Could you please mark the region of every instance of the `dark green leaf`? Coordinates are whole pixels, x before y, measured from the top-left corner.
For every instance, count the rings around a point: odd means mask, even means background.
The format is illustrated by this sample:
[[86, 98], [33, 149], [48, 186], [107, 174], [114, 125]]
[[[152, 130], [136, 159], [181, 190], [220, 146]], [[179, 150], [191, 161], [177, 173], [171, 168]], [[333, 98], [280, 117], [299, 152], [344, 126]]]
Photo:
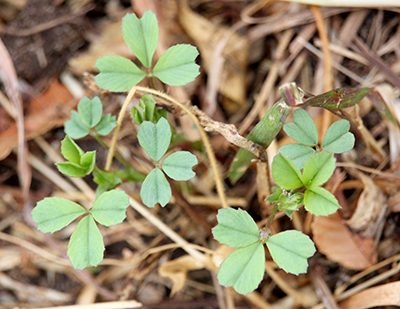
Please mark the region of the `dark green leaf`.
[[73, 163], [75, 163], [79, 165], [81, 160], [81, 157], [84, 153], [80, 147], [72, 140], [67, 136], [66, 136], [61, 143], [61, 151], [64, 157], [64, 158]]
[[88, 172], [89, 169], [87, 167], [83, 167], [77, 164], [70, 162], [62, 162], [60, 163], [56, 163], [56, 165], [59, 171], [64, 174], [69, 176], [74, 177], [80, 178], [85, 176], [90, 173], [90, 171]]

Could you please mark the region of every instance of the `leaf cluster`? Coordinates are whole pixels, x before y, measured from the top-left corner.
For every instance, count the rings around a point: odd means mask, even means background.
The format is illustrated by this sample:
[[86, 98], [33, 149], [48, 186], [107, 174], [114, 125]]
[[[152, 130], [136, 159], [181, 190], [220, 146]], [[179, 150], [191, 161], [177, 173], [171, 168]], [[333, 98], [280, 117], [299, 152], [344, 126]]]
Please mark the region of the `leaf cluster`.
[[194, 80], [199, 73], [199, 67], [194, 61], [199, 54], [196, 47], [186, 44], [179, 44], [171, 47], [162, 54], [153, 67], [153, 58], [159, 39], [159, 32], [157, 19], [155, 14], [149, 10], [145, 12], [140, 20], [135, 14], [128, 14], [123, 18], [122, 25], [123, 36], [126, 43], [145, 69], [143, 70], [133, 62], [121, 56], [115, 55], [109, 55], [101, 57], [96, 61], [95, 66], [101, 72], [95, 77], [95, 81], [98, 86], [104, 89], [115, 92], [122, 92], [127, 91], [143, 80], [146, 76], [150, 78], [156, 77], [166, 84], [173, 86], [179, 86], [184, 85]]

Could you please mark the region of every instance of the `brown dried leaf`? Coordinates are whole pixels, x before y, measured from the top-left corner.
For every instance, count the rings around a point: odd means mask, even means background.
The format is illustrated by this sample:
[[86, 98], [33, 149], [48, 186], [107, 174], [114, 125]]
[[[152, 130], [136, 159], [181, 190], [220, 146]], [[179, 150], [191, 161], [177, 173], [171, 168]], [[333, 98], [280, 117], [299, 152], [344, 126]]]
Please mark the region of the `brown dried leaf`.
[[340, 303], [340, 309], [362, 309], [374, 307], [389, 306], [400, 306], [400, 281], [382, 285], [365, 290], [352, 296], [348, 299]]
[[186, 255], [179, 258], [165, 263], [160, 266], [158, 271], [160, 276], [170, 279], [173, 283], [173, 287], [171, 291], [171, 296], [180, 291], [184, 287], [188, 271], [193, 270], [204, 268], [204, 264], [202, 262], [195, 259], [191, 255]]
[[373, 265], [376, 261], [376, 255], [373, 244], [373, 239], [369, 238], [359, 238], [352, 234], [346, 226], [338, 213], [335, 213], [327, 217], [321, 216], [315, 218], [312, 225], [312, 229], [314, 236], [314, 241], [320, 252], [326, 255], [329, 259], [338, 263], [347, 268], [357, 270], [363, 270]]

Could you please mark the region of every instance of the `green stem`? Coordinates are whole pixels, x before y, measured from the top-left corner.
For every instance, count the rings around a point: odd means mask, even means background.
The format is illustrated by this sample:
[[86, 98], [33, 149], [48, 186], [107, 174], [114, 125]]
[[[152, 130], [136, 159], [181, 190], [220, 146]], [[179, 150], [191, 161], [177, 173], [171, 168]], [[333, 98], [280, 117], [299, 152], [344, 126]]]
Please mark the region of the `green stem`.
[[[105, 148], [106, 148], [108, 151], [110, 147], [104, 142], [96, 132], [94, 132], [91, 134], [94, 139], [98, 142]], [[130, 168], [131, 166], [128, 161], [125, 160], [122, 156], [117, 153], [114, 154], [114, 155], [117, 160], [121, 162], [120, 163], [124, 165], [125, 167]]]
[[266, 223], [265, 227], [268, 228], [270, 227], [276, 214], [278, 210], [278, 204], [275, 204], [275, 205]]

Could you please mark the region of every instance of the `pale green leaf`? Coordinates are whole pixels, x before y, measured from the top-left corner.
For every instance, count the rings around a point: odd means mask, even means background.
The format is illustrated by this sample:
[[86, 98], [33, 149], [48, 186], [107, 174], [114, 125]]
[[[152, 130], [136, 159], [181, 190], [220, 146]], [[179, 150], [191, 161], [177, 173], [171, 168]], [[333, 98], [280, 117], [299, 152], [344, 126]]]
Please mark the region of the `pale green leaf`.
[[129, 205], [129, 198], [127, 194], [123, 191], [115, 190], [105, 192], [99, 196], [92, 207], [91, 212], [95, 220], [101, 224], [108, 226], [113, 225], [120, 223], [125, 219], [126, 215], [126, 209]]
[[272, 164], [272, 175], [277, 185], [284, 189], [288, 190], [302, 187], [303, 185], [302, 176], [299, 169], [292, 161], [282, 154], [277, 154], [274, 158]]
[[321, 185], [330, 179], [335, 169], [335, 159], [331, 153], [326, 152], [322, 152], [316, 154], [309, 158], [305, 165], [303, 172], [303, 181], [306, 187], [313, 187]]
[[80, 101], [78, 105], [78, 112], [79, 116], [83, 122], [84, 122], [87, 127], [92, 128], [98, 124], [101, 119], [102, 114], [103, 110], [102, 104], [99, 98], [100, 97], [95, 97], [92, 99], [87, 98], [89, 97], [83, 97]]
[[165, 118], [160, 118], [157, 124], [147, 121], [145, 121], [140, 125], [138, 133], [138, 139], [140, 144], [146, 151], [153, 160], [158, 161], [166, 152], [170, 144], [171, 138], [171, 130], [170, 126], [168, 122]]
[[37, 203], [36, 207], [32, 211], [32, 218], [38, 225], [38, 229], [44, 233], [50, 232], [52, 233], [56, 231], [61, 229], [86, 212], [85, 208], [75, 203], [65, 199], [57, 197], [53, 197], [49, 198], [46, 198]]
[[124, 92], [130, 90], [134, 86], [144, 79], [146, 73], [141, 70], [131, 61], [123, 57], [115, 55], [107, 55], [109, 56], [104, 56], [97, 59], [95, 66], [100, 72], [95, 78], [95, 82], [99, 87], [110, 91], [117, 92]]
[[78, 114], [75, 110], [72, 110], [71, 115], [71, 119], [68, 121], [64, 123], [64, 132], [71, 138], [75, 139], [79, 139], [84, 137], [88, 135], [90, 132], [87, 126], [83, 123]]
[[71, 237], [68, 248], [67, 254], [72, 264], [75, 269], [82, 269], [88, 266], [97, 266], [103, 259], [104, 245], [102, 236], [96, 224], [91, 215], [88, 215], [81, 219]]
[[96, 130], [97, 134], [104, 136], [108, 135], [116, 126], [116, 118], [115, 116], [111, 116], [111, 114], [107, 114], [103, 116], [98, 124], [97, 123]]
[[153, 75], [155, 76], [165, 83], [172, 86], [181, 86], [193, 81], [199, 74], [199, 66], [194, 61], [199, 54], [196, 47], [186, 44], [180, 44], [171, 47], [161, 55], [153, 70]]
[[152, 64], [152, 59], [158, 43], [159, 35], [158, 23], [156, 16], [152, 11], [149, 10], [145, 12], [140, 20], [135, 14], [127, 14], [122, 21], [122, 26], [123, 36], [126, 43], [139, 60], [146, 68], [150, 68]]
[[187, 151], [179, 151], [172, 154], [165, 158], [162, 164], [162, 168], [165, 173], [171, 178], [178, 181], [185, 181], [190, 179], [195, 176], [195, 172], [191, 168], [198, 163], [197, 157], [189, 152]]
[[346, 120], [342, 119], [333, 123], [328, 129], [324, 137], [322, 145], [322, 149], [329, 152], [334, 153], [343, 153], [350, 150], [354, 147], [355, 139], [354, 135], [352, 133], [348, 132], [350, 128], [350, 123]]
[[81, 157], [84, 153], [80, 147], [72, 140], [67, 136], [62, 140], [61, 145], [61, 151], [64, 157], [64, 158], [73, 163], [75, 163], [79, 165], [81, 160]]
[[223, 262], [217, 276], [219, 283], [224, 286], [228, 287], [232, 286], [239, 294], [247, 294], [255, 290], [263, 279], [265, 268], [265, 254], [264, 247], [261, 243], [257, 242], [245, 247], [239, 248], [231, 253]]
[[278, 153], [281, 153], [291, 160], [299, 169], [303, 169], [307, 160], [315, 153], [315, 150], [312, 148], [302, 144], [294, 144], [290, 143], [292, 144], [287, 144], [278, 149]]
[[306, 210], [313, 214], [318, 216], [320, 215], [327, 216], [336, 212], [340, 207], [340, 206], [337, 200], [330, 192], [323, 188], [319, 187], [308, 188], [305, 192], [304, 197], [304, 205]]
[[149, 173], [144, 181], [143, 181], [141, 190], [140, 195], [144, 204], [149, 207], [154, 207], [158, 203], [163, 207], [168, 203], [172, 195], [171, 189], [169, 184], [166, 178], [161, 170], [156, 168]]
[[219, 209], [217, 216], [218, 225], [213, 228], [212, 231], [214, 238], [221, 243], [233, 248], [240, 247], [245, 247], [255, 242], [258, 242], [260, 236], [259, 229], [257, 225], [250, 215], [245, 211], [241, 209], [226, 208], [224, 209]]
[[286, 133], [294, 140], [302, 144], [313, 146], [317, 145], [318, 141], [318, 132], [315, 123], [310, 115], [303, 109], [299, 109], [294, 112], [293, 119], [294, 117], [294, 122], [286, 123], [283, 128]]
[[288, 273], [291, 273], [297, 275], [301, 273], [306, 273], [308, 265], [307, 259], [314, 255], [316, 251], [314, 244], [308, 236], [298, 231], [293, 230], [289, 230], [271, 236], [266, 242], [268, 248], [273, 259], [277, 264], [281, 268]]

